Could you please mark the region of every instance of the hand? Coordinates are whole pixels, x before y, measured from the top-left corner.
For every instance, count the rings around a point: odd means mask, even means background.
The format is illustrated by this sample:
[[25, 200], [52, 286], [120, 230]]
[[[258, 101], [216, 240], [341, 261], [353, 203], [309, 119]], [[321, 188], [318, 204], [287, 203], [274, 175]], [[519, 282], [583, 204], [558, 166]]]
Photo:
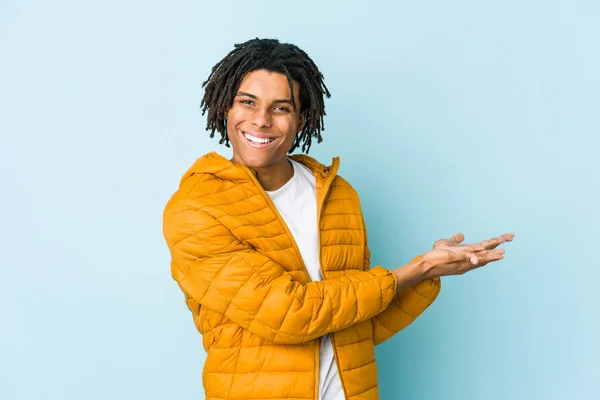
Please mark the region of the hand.
[[476, 243], [460, 245], [464, 240], [464, 235], [459, 233], [448, 239], [440, 239], [434, 243], [434, 249], [425, 253], [420, 261], [424, 264], [427, 276], [434, 277], [453, 275], [461, 275], [469, 271], [485, 265], [491, 262], [503, 259], [504, 249], [495, 249], [501, 244], [513, 240], [514, 234], [510, 233]]
[[477, 251], [494, 249], [501, 244], [510, 241], [512, 241], [515, 235], [512, 233], [505, 234], [498, 237], [489, 239], [475, 244], [466, 244], [460, 245], [464, 240], [464, 236], [462, 233], [458, 233], [449, 239], [440, 239], [434, 243], [434, 249], [449, 249], [447, 250], [455, 249], [463, 251]]

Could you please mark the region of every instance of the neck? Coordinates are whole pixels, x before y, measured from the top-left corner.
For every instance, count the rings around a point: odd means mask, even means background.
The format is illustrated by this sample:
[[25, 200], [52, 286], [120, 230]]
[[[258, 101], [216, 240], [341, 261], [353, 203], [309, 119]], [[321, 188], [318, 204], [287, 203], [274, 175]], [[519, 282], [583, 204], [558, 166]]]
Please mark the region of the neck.
[[271, 165], [263, 167], [251, 167], [256, 173], [257, 179], [265, 191], [273, 191], [279, 189], [289, 181], [293, 177], [294, 173], [293, 166], [286, 156], [280, 161]]
[[292, 163], [286, 158], [280, 163], [268, 167], [258, 168], [254, 168], [257, 173], [257, 178], [264, 190], [269, 191], [273, 191], [278, 189], [285, 185], [293, 176], [294, 173]]

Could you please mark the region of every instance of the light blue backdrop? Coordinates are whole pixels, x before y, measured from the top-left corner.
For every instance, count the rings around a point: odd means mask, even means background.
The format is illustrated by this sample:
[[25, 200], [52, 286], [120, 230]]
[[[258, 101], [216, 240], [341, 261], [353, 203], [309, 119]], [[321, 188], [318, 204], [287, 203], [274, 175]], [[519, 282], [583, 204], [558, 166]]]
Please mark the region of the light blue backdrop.
[[0, 2], [0, 224], [0, 399], [202, 399], [201, 375], [204, 353], [179, 289], [170, 276], [168, 253], [161, 234], [161, 211], [186, 168], [203, 153], [222, 148], [204, 132], [205, 120], [200, 114], [201, 84], [212, 66], [236, 44], [253, 37], [277, 37], [303, 47], [322, 69], [333, 96], [327, 103], [325, 141], [310, 153], [324, 162], [340, 155], [342, 173], [360, 192], [369, 230], [374, 263], [394, 268], [430, 247], [434, 240], [462, 231], [470, 242], [513, 230], [517, 234], [502, 263], [462, 276], [445, 279], [439, 299], [417, 322], [377, 349], [383, 399], [596, 399], [600, 397], [599, 197], [600, 4], [596, 1], [299, 1], [295, 2], [137, 1], [5, 1]]

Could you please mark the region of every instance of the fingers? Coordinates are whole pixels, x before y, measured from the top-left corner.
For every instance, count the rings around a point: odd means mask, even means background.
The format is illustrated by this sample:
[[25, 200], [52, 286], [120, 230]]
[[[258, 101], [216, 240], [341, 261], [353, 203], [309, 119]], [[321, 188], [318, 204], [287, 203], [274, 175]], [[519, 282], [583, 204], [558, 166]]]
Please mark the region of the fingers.
[[476, 243], [475, 244], [471, 243], [470, 244], [456, 245], [448, 246], [440, 245], [439, 248], [443, 248], [450, 251], [457, 252], [476, 252], [484, 250], [486, 250], [486, 248], [480, 244]]
[[481, 246], [486, 249], [494, 249], [501, 244], [508, 242], [513, 240], [514, 236], [515, 236], [514, 233], [509, 233], [477, 243], [477, 245]]
[[453, 243], [459, 244], [465, 240], [464, 236], [462, 233], [458, 233], [456, 234], [450, 238], [450, 241], [455, 242]]
[[455, 263], [461, 263], [466, 262], [476, 264], [479, 260], [477, 253], [464, 251], [465, 252], [453, 251], [447, 251], [446, 256], [447, 258], [446, 263], [450, 264]]
[[502, 260], [504, 257], [505, 250], [503, 249], [495, 249], [497, 250], [492, 250], [488, 251], [483, 254], [477, 256], [478, 260], [477, 266], [482, 266], [494, 261]]
[[449, 250], [450, 249], [433, 249], [423, 254], [423, 258], [432, 276], [461, 275], [469, 271], [476, 269], [492, 262], [502, 260], [504, 257], [505, 249], [485, 249], [477, 252]]
[[495, 249], [493, 250], [485, 250], [477, 252], [449, 252], [450, 263], [463, 263], [465, 262], [469, 264], [471, 268], [475, 268], [483, 266], [491, 262], [500, 260], [504, 258], [505, 249]]
[[485, 249], [485, 247], [478, 243], [472, 244], [466, 244], [460, 245], [465, 239], [464, 234], [458, 233], [447, 240], [442, 239], [437, 241], [438, 247], [434, 243], [434, 248], [445, 248], [452, 251], [467, 252], [473, 252], [480, 251]]
[[460, 251], [472, 252], [473, 253], [485, 250], [487, 249], [483, 246], [479, 244], [467, 244], [469, 245], [464, 245], [460, 248], [457, 249]]
[[[450, 245], [446, 246], [442, 243], [440, 243], [440, 247], [444, 247], [448, 248], [452, 247], [458, 251], [464, 251], [473, 252], [480, 251], [486, 249], [491, 250], [502, 244], [513, 240], [514, 236], [514, 233], [509, 233], [493, 238], [488, 239], [477, 243], [473, 243], [463, 244], [459, 246], [459, 244], [463, 242], [465, 238], [462, 233], [458, 233], [453, 236], [447, 241], [455, 245], [454, 247]], [[444, 242], [441, 240], [437, 242]]]

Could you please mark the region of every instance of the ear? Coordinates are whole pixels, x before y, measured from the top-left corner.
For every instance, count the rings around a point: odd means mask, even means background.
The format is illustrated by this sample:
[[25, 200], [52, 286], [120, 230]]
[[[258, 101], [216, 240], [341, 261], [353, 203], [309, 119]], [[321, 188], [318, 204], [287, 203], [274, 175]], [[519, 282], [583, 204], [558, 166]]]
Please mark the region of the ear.
[[301, 113], [299, 122], [297, 132], [299, 132], [303, 130], [306, 122], [307, 111], [306, 110]]

